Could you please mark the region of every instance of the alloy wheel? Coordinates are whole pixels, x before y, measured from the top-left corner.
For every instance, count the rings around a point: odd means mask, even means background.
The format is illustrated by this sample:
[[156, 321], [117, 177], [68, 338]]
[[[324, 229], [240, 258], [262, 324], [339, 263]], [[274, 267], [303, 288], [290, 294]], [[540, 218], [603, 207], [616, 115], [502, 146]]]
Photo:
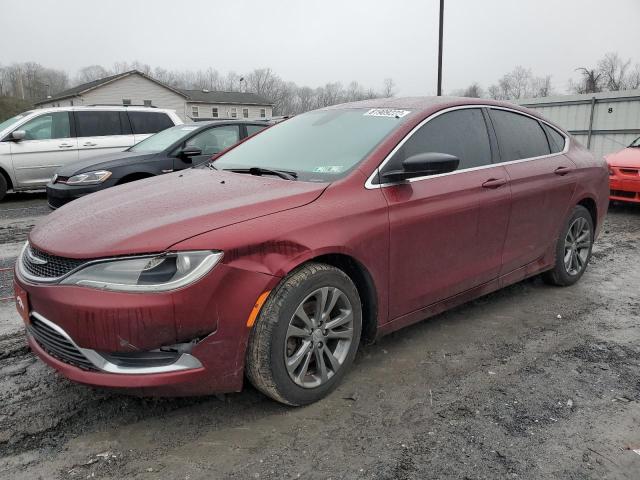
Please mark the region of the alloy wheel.
[[568, 274], [574, 276], [579, 274], [586, 266], [591, 246], [592, 239], [591, 230], [589, 224], [585, 218], [577, 217], [570, 226], [565, 237], [564, 254], [564, 265]]
[[337, 373], [348, 356], [354, 333], [353, 325], [354, 317], [352, 306], [344, 292], [335, 287], [323, 287], [314, 291], [301, 302], [289, 322], [285, 340], [285, 365], [290, 378], [299, 386], [305, 388], [315, 388], [325, 383]]

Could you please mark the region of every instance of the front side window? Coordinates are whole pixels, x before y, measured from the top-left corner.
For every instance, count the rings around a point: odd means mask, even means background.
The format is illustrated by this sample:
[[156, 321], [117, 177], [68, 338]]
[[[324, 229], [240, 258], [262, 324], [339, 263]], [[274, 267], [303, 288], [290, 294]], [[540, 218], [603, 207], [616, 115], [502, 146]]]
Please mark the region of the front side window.
[[123, 131], [120, 119], [120, 113], [117, 111], [77, 111], [75, 114], [77, 132], [79, 137], [88, 137], [107, 136], [122, 135]]
[[143, 134], [156, 133], [174, 125], [167, 114], [159, 112], [152, 112], [130, 111], [128, 113], [134, 135], [135, 134]]
[[320, 182], [331, 181], [343, 177], [360, 163], [387, 136], [406, 121], [407, 115], [398, 118], [394, 116], [377, 116], [368, 114], [369, 109], [329, 109], [309, 112], [299, 115], [273, 126], [246, 142], [242, 143], [215, 160], [214, 165], [219, 169], [243, 169], [256, 167], [296, 172], [299, 180]]
[[249, 109], [247, 108], [243, 108], [242, 113], [243, 111], [243, 118], [248, 118], [249, 116]]
[[231, 118], [237, 118], [237, 110], [234, 106], [232, 109], [231, 107], [231, 112], [230, 114]]
[[384, 171], [402, 169], [402, 162], [411, 156], [423, 153], [444, 153], [456, 156], [460, 161], [458, 169], [464, 169], [487, 165], [491, 163], [491, 153], [490, 142], [486, 125], [481, 109], [477, 108], [456, 110], [439, 115], [426, 123], [408, 139], [385, 166]]
[[191, 125], [179, 125], [162, 131], [143, 140], [135, 145], [130, 147], [128, 151], [139, 153], [154, 153], [164, 151], [185, 137], [192, 134], [199, 127]]
[[266, 128], [266, 125], [246, 125], [247, 135], [248, 136], [250, 136]]
[[262, 118], [266, 118], [266, 109], [262, 108], [261, 110], [260, 108], [260, 117]]
[[70, 127], [69, 114], [66, 112], [55, 112], [38, 116], [23, 125], [20, 129], [26, 131], [25, 140], [46, 140], [53, 139], [70, 138]]
[[212, 128], [204, 131], [194, 136], [186, 142], [187, 145], [197, 147], [202, 150], [202, 155], [213, 155], [235, 144], [239, 141], [239, 127], [236, 125], [228, 125]]
[[500, 152], [501, 161], [511, 161], [541, 156], [550, 154], [549, 144], [546, 136], [538, 121], [530, 117], [521, 114], [503, 110], [495, 109], [491, 109], [490, 114], [495, 130]]
[[212, 110], [212, 118], [217, 118], [218, 116], [218, 109], [217, 107], [213, 107]]
[[192, 118], [198, 118], [199, 116], [199, 111], [198, 106], [192, 106]]

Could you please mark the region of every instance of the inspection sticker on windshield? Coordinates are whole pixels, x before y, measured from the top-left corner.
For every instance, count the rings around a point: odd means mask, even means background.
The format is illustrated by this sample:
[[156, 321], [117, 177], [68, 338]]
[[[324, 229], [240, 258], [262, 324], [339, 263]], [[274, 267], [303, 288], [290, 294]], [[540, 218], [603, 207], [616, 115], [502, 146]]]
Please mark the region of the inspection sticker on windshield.
[[343, 171], [345, 167], [341, 166], [318, 166], [313, 169], [314, 174], [315, 173], [339, 173]]
[[390, 109], [386, 109], [378, 108], [376, 109], [371, 109], [364, 114], [364, 116], [390, 117], [397, 118], [401, 118], [411, 112], [406, 110]]

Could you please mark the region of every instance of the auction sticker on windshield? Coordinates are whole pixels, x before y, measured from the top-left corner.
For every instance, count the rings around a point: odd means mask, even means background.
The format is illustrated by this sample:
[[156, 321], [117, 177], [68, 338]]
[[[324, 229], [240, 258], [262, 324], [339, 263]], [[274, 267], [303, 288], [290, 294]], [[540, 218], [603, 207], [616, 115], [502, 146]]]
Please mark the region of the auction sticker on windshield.
[[375, 109], [370, 109], [363, 115], [366, 116], [389, 117], [397, 118], [401, 118], [411, 112], [406, 110], [390, 109], [377, 108]]

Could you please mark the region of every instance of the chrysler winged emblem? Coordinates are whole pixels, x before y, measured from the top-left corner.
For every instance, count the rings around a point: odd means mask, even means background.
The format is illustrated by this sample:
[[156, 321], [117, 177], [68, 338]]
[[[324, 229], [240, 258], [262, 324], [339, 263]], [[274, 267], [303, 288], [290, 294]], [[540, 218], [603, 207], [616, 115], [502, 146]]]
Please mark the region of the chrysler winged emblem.
[[49, 262], [48, 261], [33, 254], [33, 253], [29, 247], [26, 251], [26, 255], [31, 263], [33, 264], [40, 265], [45, 265]]

